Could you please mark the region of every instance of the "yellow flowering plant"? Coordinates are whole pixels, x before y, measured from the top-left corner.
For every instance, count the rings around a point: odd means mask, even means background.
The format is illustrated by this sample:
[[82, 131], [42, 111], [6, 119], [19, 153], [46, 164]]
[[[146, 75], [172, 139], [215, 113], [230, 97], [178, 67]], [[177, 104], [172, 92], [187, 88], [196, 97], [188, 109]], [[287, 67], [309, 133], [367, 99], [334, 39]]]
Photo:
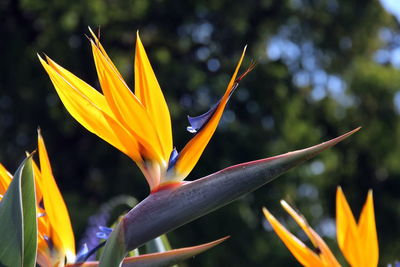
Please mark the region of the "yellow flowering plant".
[[[342, 136], [317, 146], [275, 157], [235, 166], [204, 178], [189, 182], [182, 182], [194, 167], [216, 129], [229, 99], [241, 80], [253, 69], [253, 64], [241, 75], [237, 76], [244, 57], [245, 48], [223, 96], [208, 112], [196, 117], [189, 117], [189, 131], [196, 134], [179, 153], [173, 146], [170, 114], [164, 97], [138, 33], [136, 43], [134, 68], [135, 72], [135, 87], [133, 93], [126, 83], [101, 44], [99, 39], [89, 27], [91, 35], [89, 39], [102, 92], [98, 91], [49, 58], [43, 59], [39, 56], [39, 60], [49, 76], [62, 102], [71, 115], [86, 128], [130, 157], [139, 167], [146, 178], [152, 193], [126, 215], [110, 235], [100, 261], [100, 266], [118, 266], [128, 252], [155, 238], [230, 202], [242, 195], [254, 190], [291, 168], [335, 144], [358, 130], [358, 128]], [[245, 176], [248, 183], [242, 182]]]
[[244, 49], [238, 64], [222, 98], [212, 109], [203, 115], [194, 118], [188, 117], [191, 124], [189, 131], [197, 133], [179, 153], [173, 146], [171, 120], [168, 107], [138, 33], [137, 37], [134, 70], [135, 70], [135, 93], [132, 92], [107, 54], [96, 35], [89, 29], [92, 35], [90, 42], [97, 72], [103, 94], [81, 80], [46, 56], [46, 61], [39, 56], [40, 61], [47, 72], [60, 98], [71, 115], [86, 128], [130, 157], [139, 167], [146, 178], [152, 192], [156, 191], [166, 185], [178, 185], [186, 178], [197, 162], [216, 129], [228, 100], [240, 81], [254, 66], [253, 64], [244, 74], [237, 78], [237, 74], [245, 53]]
[[[379, 252], [374, 211], [372, 190], [369, 191], [359, 219], [357, 224], [341, 188], [342, 187], [338, 187], [336, 193], [336, 234], [339, 247], [351, 267], [374, 267], [378, 266]], [[298, 224], [310, 240], [315, 249], [308, 248], [302, 241], [292, 234], [265, 208], [263, 208], [264, 215], [276, 233], [284, 243], [293, 255], [302, 265], [311, 267], [315, 266], [338, 267], [341, 265], [323, 240], [309, 225], [304, 217], [296, 212], [288, 203], [281, 199], [281, 205]]]
[[[146, 243], [176, 228], [225, 205], [269, 182], [285, 172], [340, 142], [360, 129], [358, 128], [326, 142], [307, 148], [272, 157], [235, 165], [205, 177], [191, 181], [184, 181], [197, 163], [218, 125], [228, 101], [244, 77], [254, 68], [255, 64], [251, 64], [240, 76], [238, 73], [245, 56], [246, 46], [243, 51], [236, 67], [220, 100], [205, 113], [195, 117], [188, 117], [189, 121], [188, 131], [194, 135], [180, 152], [173, 146], [170, 113], [165, 99], [138, 34], [136, 43], [134, 67], [134, 91], [131, 90], [101, 44], [99, 38], [89, 29], [91, 35], [89, 39], [100, 84], [101, 92], [97, 90], [58, 64], [47, 56], [38, 58], [50, 78], [62, 102], [71, 115], [84, 127], [128, 156], [135, 162], [147, 180], [150, 190], [150, 195], [129, 211], [106, 236], [107, 240], [99, 262], [88, 262], [86, 257], [76, 256], [75, 243], [67, 209], [55, 182], [43, 141], [39, 134], [38, 144], [40, 168], [28, 156], [10, 183], [10, 176], [2, 181], [1, 188], [6, 188], [7, 182], [12, 190], [8, 189], [0, 203], [0, 234], [7, 231], [7, 227], [14, 227], [22, 238], [14, 238], [15, 244], [29, 248], [27, 255], [22, 248], [20, 253], [7, 256], [8, 247], [0, 244], [0, 264], [4, 264], [14, 257], [19, 257], [21, 262], [29, 261], [31, 266], [37, 262], [40, 266], [101, 266], [105, 267], [124, 266], [166, 266], [215, 246], [226, 238], [198, 246], [148, 255], [129, 257], [128, 253]], [[16, 215], [12, 215], [12, 207], [15, 203], [21, 207], [20, 212]], [[19, 223], [14, 226], [6, 218], [12, 218], [17, 215]], [[29, 207], [29, 216], [25, 216], [24, 206]], [[29, 221], [31, 226], [21, 223], [25, 220]], [[36, 182], [36, 198], [34, 191]]]
[[[38, 137], [38, 150], [40, 167], [32, 160], [31, 167], [33, 174], [35, 186], [37, 233], [37, 251], [35, 259], [37, 265], [44, 267], [63, 267], [82, 266], [93, 267], [98, 266], [99, 262], [93, 261], [81, 261], [90, 251], [81, 253], [77, 256], [75, 246], [75, 240], [69, 215], [66, 205], [54, 178], [44, 141], [39, 130]], [[229, 237], [225, 237], [218, 240], [204, 244], [196, 246], [170, 250], [157, 253], [139, 255], [128, 257], [123, 261], [123, 266], [128, 267], [148, 263], [163, 265], [164, 263], [173, 264], [198, 254], [226, 240]], [[13, 179], [12, 176], [2, 164], [0, 164], [0, 202], [3, 195], [5, 195]]]

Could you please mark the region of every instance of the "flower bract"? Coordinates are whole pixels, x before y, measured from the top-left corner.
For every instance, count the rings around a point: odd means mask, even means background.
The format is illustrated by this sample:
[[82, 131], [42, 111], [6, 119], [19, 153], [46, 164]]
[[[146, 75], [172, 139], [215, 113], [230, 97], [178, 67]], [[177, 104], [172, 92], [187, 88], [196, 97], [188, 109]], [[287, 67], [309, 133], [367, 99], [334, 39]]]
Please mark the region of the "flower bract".
[[[368, 195], [357, 224], [341, 188], [338, 187], [336, 195], [336, 215], [337, 237], [339, 247], [349, 264], [354, 267], [376, 267], [378, 264], [379, 252], [375, 222], [372, 191], [368, 191]], [[328, 267], [341, 266], [321, 237], [309, 226], [305, 218], [282, 200], [281, 205], [291, 216], [306, 234], [310, 240], [315, 249], [310, 249], [299, 239], [291, 233], [265, 208], [263, 208], [264, 215], [269, 222], [276, 233], [299, 262], [304, 266], [326, 266]]]
[[95, 64], [101, 88], [101, 93], [46, 56], [46, 60], [39, 57], [65, 107], [74, 118], [86, 128], [124, 153], [137, 163], [147, 180], [151, 191], [155, 191], [162, 186], [181, 183], [193, 169], [216, 129], [229, 98], [238, 85], [239, 81], [255, 66], [253, 64], [243, 75], [236, 77], [244, 56], [245, 48], [224, 94], [217, 104], [204, 114], [196, 117], [189, 117], [189, 124], [188, 131], [194, 133], [193, 137], [179, 153], [173, 146], [171, 120], [169, 110], [159, 84], [150, 63], [138, 33], [136, 43], [134, 67], [134, 93], [129, 87], [107, 54], [96, 35], [89, 29], [93, 38], [89, 39], [91, 45]]

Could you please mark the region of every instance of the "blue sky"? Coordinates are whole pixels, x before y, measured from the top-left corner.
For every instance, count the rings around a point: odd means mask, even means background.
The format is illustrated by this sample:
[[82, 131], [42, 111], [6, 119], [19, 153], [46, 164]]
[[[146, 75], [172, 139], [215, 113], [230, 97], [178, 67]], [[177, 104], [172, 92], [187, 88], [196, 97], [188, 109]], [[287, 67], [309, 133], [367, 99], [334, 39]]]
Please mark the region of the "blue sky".
[[389, 12], [396, 16], [399, 21], [400, 21], [400, 0], [380, 0], [381, 3], [384, 8]]

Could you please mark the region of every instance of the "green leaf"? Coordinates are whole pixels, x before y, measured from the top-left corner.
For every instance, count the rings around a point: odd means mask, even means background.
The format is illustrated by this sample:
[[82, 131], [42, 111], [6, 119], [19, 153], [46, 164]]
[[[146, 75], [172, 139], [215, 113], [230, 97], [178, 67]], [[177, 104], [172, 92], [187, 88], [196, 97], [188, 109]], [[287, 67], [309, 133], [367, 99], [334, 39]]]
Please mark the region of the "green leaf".
[[108, 238], [106, 245], [108, 246], [107, 252], [108, 250], [108, 254], [104, 254], [104, 249], [102, 256], [101, 254], [100, 262], [99, 266], [109, 267], [114, 266], [120, 266], [120, 263], [127, 253], [125, 245], [124, 235], [124, 231], [122, 230], [122, 226], [123, 225], [119, 224], [113, 229], [112, 235]]
[[[111, 267], [118, 266], [127, 252], [140, 246], [148, 241], [202, 216], [231, 202], [246, 194], [255, 190], [296, 166], [340, 142], [360, 129], [360, 127], [339, 137], [312, 147], [268, 158], [233, 166], [200, 179], [184, 183], [181, 187], [163, 189], [151, 194], [132, 209], [120, 222], [117, 228], [111, 233], [110, 238], [105, 247], [101, 259], [113, 259], [105, 264], [101, 261], [100, 267]], [[116, 235], [125, 242], [118, 244], [118, 253], [114, 254], [116, 249], [110, 240], [114, 240]], [[125, 245], [125, 253], [121, 252]]]
[[164, 251], [171, 250], [171, 247], [168, 240], [167, 236], [165, 234], [149, 241], [145, 244], [146, 252], [146, 254], [151, 253], [166, 252]]
[[[158, 237], [147, 242], [145, 245], [146, 250], [146, 254], [153, 253], [157, 253], [164, 252], [168, 251], [172, 249], [166, 234], [165, 234]], [[172, 266], [175, 267], [177, 267], [177, 265]]]
[[[146, 254], [138, 256], [125, 258], [121, 266], [124, 267], [166, 267], [174, 265], [203, 252], [219, 244], [224, 241], [230, 237], [225, 237], [218, 240], [204, 244], [196, 246], [181, 248], [158, 253]], [[97, 262], [86, 262], [77, 264], [67, 265], [67, 267], [93, 267], [102, 266]]]
[[22, 162], [14, 176], [11, 183], [0, 204], [0, 236], [2, 241], [0, 243], [0, 266], [13, 266], [34, 267], [36, 263], [37, 239], [37, 223], [35, 191], [35, 187], [31, 155]]
[[36, 205], [35, 184], [31, 158], [29, 158], [26, 163], [23, 169], [22, 174], [22, 196], [23, 210], [22, 210], [24, 226], [24, 267], [36, 266], [37, 242], [37, 214]]

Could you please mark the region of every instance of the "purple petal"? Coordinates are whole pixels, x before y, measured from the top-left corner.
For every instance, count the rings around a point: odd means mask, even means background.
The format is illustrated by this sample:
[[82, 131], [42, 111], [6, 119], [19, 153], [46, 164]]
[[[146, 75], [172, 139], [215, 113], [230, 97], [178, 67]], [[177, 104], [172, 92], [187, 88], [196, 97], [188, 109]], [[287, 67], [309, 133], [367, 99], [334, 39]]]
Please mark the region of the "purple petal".
[[[187, 127], [187, 131], [191, 133], [196, 133], [208, 122], [215, 112], [219, 105], [223, 96], [222, 96], [220, 100], [205, 113], [201, 115], [195, 117], [187, 116], [190, 124], [191, 125]], [[231, 91], [230, 89], [229, 97], [231, 96], [238, 86], [240, 81], [251, 71], [255, 68], [256, 64], [257, 63], [253, 62], [246, 71], [237, 78], [232, 86]]]
[[176, 149], [177, 148], [174, 148], [171, 153], [169, 160], [168, 166], [168, 170], [174, 166], [178, 158], [178, 154], [179, 155]]
[[[84, 250], [84, 246], [88, 246], [88, 250], [91, 250], [99, 244], [99, 238], [97, 237], [97, 233], [100, 225], [106, 225], [109, 219], [110, 215], [110, 211], [106, 210], [107, 211], [102, 211], [92, 216], [88, 219], [88, 225], [86, 230], [80, 243], [80, 250]], [[88, 256], [87, 260], [95, 260], [95, 255], [93, 255], [89, 257]]]
[[96, 233], [96, 236], [101, 239], [108, 239], [108, 238], [112, 231], [112, 228], [105, 227], [103, 226], [99, 226], [98, 228], [100, 231]]
[[76, 262], [83, 262], [85, 259], [89, 251], [88, 247], [86, 243], [84, 243], [79, 250], [76, 256]]
[[197, 133], [209, 120], [215, 112], [219, 105], [220, 101], [220, 99], [212, 108], [205, 113], [201, 115], [195, 117], [187, 116], [190, 126], [187, 127], [187, 131], [188, 131], [191, 133]]
[[[134, 203], [130, 204], [133, 198], [129, 196], [119, 196], [112, 199], [106, 203], [101, 206], [100, 211], [96, 214], [89, 217], [88, 221], [88, 225], [84, 233], [82, 238], [79, 243], [80, 245], [80, 250], [84, 249], [84, 246], [87, 246], [89, 251], [87, 255], [83, 257], [85, 260], [95, 260], [95, 253], [99, 246], [105, 245], [100, 242], [99, 237], [96, 236], [99, 231], [99, 227], [107, 225], [110, 218], [110, 214], [117, 206], [122, 205], [126, 205], [130, 207], [135, 205]], [[101, 237], [100, 239], [106, 239]]]

